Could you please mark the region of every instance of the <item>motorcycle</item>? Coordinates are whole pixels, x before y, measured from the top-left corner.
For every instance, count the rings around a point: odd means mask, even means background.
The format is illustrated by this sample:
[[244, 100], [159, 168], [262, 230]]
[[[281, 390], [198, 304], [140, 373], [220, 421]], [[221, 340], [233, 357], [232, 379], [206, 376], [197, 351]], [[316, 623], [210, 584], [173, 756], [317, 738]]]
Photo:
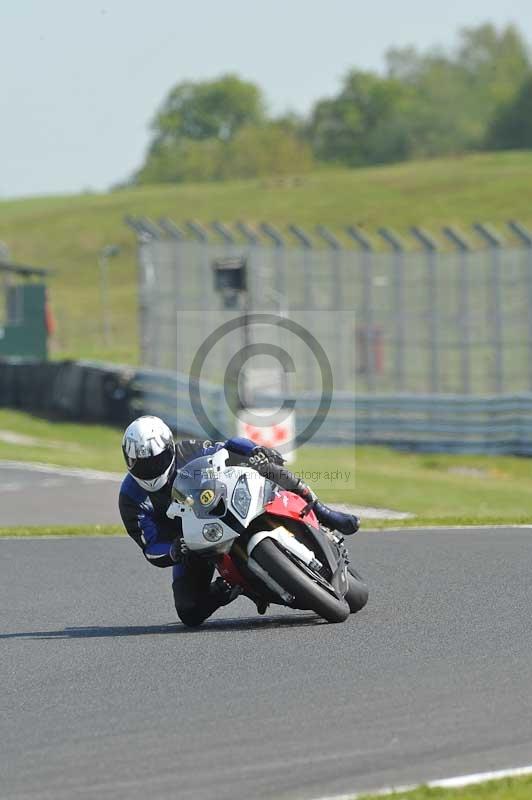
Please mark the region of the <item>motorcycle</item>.
[[342, 622], [367, 604], [368, 589], [358, 573], [349, 566], [348, 555], [341, 536], [321, 526], [311, 508], [298, 496], [282, 489], [250, 467], [230, 465], [230, 453], [223, 448], [214, 454], [197, 458], [178, 471], [172, 487], [172, 498], [167, 514], [170, 519], [181, 518], [183, 540], [191, 553], [215, 563], [218, 571], [228, 584], [238, 587], [264, 611], [272, 603], [303, 610], [311, 610], [330, 623]]

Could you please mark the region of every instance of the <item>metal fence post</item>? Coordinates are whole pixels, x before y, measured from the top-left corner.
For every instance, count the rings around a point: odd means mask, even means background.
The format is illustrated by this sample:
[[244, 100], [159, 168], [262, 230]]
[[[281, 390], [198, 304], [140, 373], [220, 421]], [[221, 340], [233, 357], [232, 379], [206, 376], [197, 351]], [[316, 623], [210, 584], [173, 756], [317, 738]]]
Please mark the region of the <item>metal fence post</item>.
[[250, 284], [247, 289], [250, 295], [251, 308], [257, 308], [257, 299], [260, 294], [260, 289], [264, 279], [262, 272], [262, 254], [260, 249], [261, 241], [257, 232], [249, 225], [242, 221], [237, 221], [234, 226], [235, 230], [243, 237], [249, 249], [249, 259], [248, 280]]
[[404, 311], [405, 307], [404, 276], [404, 246], [400, 238], [389, 229], [380, 227], [378, 232], [385, 242], [390, 245], [394, 253], [394, 307], [393, 311], [395, 319], [396, 331], [395, 354], [396, 352], [395, 367], [396, 391], [405, 391], [405, 338], [406, 328]]
[[365, 352], [364, 363], [366, 367], [366, 385], [367, 391], [373, 394], [376, 388], [375, 381], [376, 372], [375, 355], [375, 337], [374, 314], [373, 285], [373, 246], [371, 240], [355, 226], [349, 226], [346, 230], [349, 236], [360, 246], [362, 253], [363, 295], [362, 313], [365, 332]]
[[277, 291], [283, 298], [286, 294], [285, 265], [285, 258], [284, 254], [285, 242], [283, 237], [279, 231], [266, 221], [260, 224], [260, 229], [269, 240], [272, 241], [275, 247], [275, 270], [276, 274], [275, 276]]
[[244, 237], [247, 243], [254, 247], [260, 245], [260, 238], [256, 231], [252, 227], [246, 223], [242, 221], [238, 221], [235, 225], [236, 230]]
[[471, 365], [470, 360], [471, 336], [469, 290], [469, 253], [471, 249], [467, 240], [454, 228], [447, 226], [442, 229], [443, 233], [458, 250], [460, 254], [459, 299], [459, 325], [461, 333], [460, 346], [460, 356], [461, 390], [463, 394], [471, 394]]
[[[210, 224], [212, 229], [222, 240], [227, 256], [232, 257], [237, 255], [236, 241], [232, 231], [220, 221], [215, 220]], [[243, 331], [247, 339], [245, 344], [251, 344], [251, 336], [252, 332], [247, 322], [247, 317], [252, 307], [253, 291], [250, 291], [249, 282], [249, 275], [248, 277], [248, 286], [246, 292], [243, 312], [246, 319], [246, 322], [243, 327]], [[223, 343], [227, 346], [225, 350], [227, 362], [229, 362], [231, 350], [230, 340], [228, 339]], [[247, 392], [247, 386], [244, 391]]]
[[[139, 217], [136, 222], [142, 234], [142, 243], [143, 257], [146, 268], [146, 273], [148, 277], [150, 297], [148, 303], [150, 307], [159, 305], [160, 281], [161, 277], [160, 262], [157, 243], [163, 239], [163, 232], [159, 226], [147, 217]], [[148, 310], [150, 362], [152, 366], [159, 368], [163, 366], [164, 360], [164, 354], [161, 342], [163, 327], [163, 320], [160, 314], [155, 315]]]
[[185, 239], [185, 235], [177, 225], [170, 219], [165, 217], [161, 217], [158, 221], [159, 226], [164, 232], [167, 236], [176, 241], [182, 241]]
[[209, 239], [207, 231], [199, 223], [192, 220], [187, 220], [186, 225], [191, 232], [196, 238], [200, 242], [204, 244], [208, 243]]
[[517, 221], [511, 221], [507, 223], [510, 229], [527, 249], [529, 255], [525, 278], [525, 284], [527, 296], [527, 300], [528, 312], [527, 316], [528, 322], [528, 341], [527, 345], [528, 351], [527, 363], [528, 371], [528, 385], [529, 391], [532, 391], [532, 234], [524, 225]]
[[342, 285], [341, 262], [342, 246], [339, 240], [324, 226], [318, 225], [316, 228], [316, 234], [323, 239], [326, 244], [328, 245], [331, 259], [331, 270], [329, 275], [331, 284], [330, 307], [332, 311], [342, 311], [344, 306], [343, 300]]
[[153, 352], [156, 348], [152, 327], [152, 321], [150, 312], [153, 302], [152, 295], [156, 281], [155, 268], [152, 257], [150, 244], [153, 238], [151, 234], [147, 233], [138, 220], [130, 215], [126, 215], [123, 220], [127, 226], [134, 231], [137, 238], [137, 256], [138, 296], [138, 312], [140, 351], [140, 358], [143, 365], [154, 366], [155, 362]]
[[342, 244], [325, 226], [319, 225], [316, 228], [316, 234], [323, 239], [329, 248], [331, 262], [330, 279], [331, 290], [329, 307], [332, 313], [338, 313], [338, 323], [340, 327], [337, 345], [334, 352], [336, 364], [333, 373], [338, 389], [346, 389], [345, 378], [349, 371], [344, 368], [347, 362], [345, 351], [346, 346], [344, 322], [343, 317], [347, 309], [343, 300], [341, 263], [342, 255]]
[[147, 234], [157, 240], [162, 238], [162, 232], [158, 225], [148, 218], [146, 217], [141, 217], [137, 219], [137, 224], [143, 233]]
[[421, 228], [415, 226], [410, 229], [412, 234], [422, 246], [427, 254], [427, 300], [429, 335], [429, 392], [436, 394], [440, 391], [440, 355], [439, 330], [440, 325], [437, 286], [437, 257], [438, 245], [435, 239], [427, 232]]
[[303, 271], [303, 292], [305, 311], [309, 311], [312, 306], [312, 290], [313, 284], [309, 258], [310, 251], [313, 249], [313, 242], [303, 229], [295, 225], [289, 225], [288, 230], [296, 239], [303, 248], [303, 257], [302, 261]]
[[232, 251], [234, 247], [235, 243], [235, 239], [231, 231], [222, 222], [218, 221], [213, 221], [211, 224], [211, 228], [223, 239], [224, 244], [228, 245], [230, 250]]
[[497, 393], [502, 393], [504, 384], [503, 355], [503, 327], [501, 293], [501, 250], [503, 243], [502, 239], [495, 231], [480, 223], [476, 223], [472, 227], [488, 245], [491, 253], [491, 270], [489, 286], [492, 299], [492, 314], [488, 314], [488, 328], [493, 332], [490, 338], [495, 356], [495, 370], [493, 380], [493, 390]]
[[161, 228], [166, 234], [172, 249], [172, 253], [174, 260], [174, 268], [172, 274], [172, 288], [174, 295], [176, 307], [174, 311], [175, 317], [175, 368], [179, 371], [179, 366], [184, 363], [185, 354], [179, 335], [179, 325], [177, 315], [177, 309], [184, 287], [184, 274], [185, 266], [183, 256], [185, 237], [184, 232], [170, 219], [166, 217], [161, 217], [158, 221]]
[[[204, 285], [211, 279], [209, 257], [209, 235], [206, 229], [196, 221], [192, 220], [187, 220], [185, 224], [188, 229], [193, 235], [199, 244], [199, 258], [197, 264], [187, 264], [188, 282], [193, 274], [194, 278], [198, 290], [196, 296], [199, 297], [199, 306], [198, 311], [201, 317], [200, 326], [202, 333], [202, 343], [210, 332], [210, 325], [208, 317], [209, 310], [212, 314], [213, 310], [208, 308], [208, 294], [202, 290]], [[179, 337], [179, 320], [176, 319], [177, 332]]]
[[[307, 317], [311, 317], [309, 313], [313, 308], [313, 279], [310, 261], [310, 252], [313, 248], [313, 242], [303, 229], [294, 224], [288, 225], [288, 230], [296, 239], [302, 247], [302, 259], [303, 277], [302, 284], [303, 292], [304, 312]], [[306, 365], [305, 376], [305, 388], [310, 390], [314, 387], [313, 373], [316, 367], [313, 361], [312, 356], [308, 348], [305, 348], [305, 361]]]

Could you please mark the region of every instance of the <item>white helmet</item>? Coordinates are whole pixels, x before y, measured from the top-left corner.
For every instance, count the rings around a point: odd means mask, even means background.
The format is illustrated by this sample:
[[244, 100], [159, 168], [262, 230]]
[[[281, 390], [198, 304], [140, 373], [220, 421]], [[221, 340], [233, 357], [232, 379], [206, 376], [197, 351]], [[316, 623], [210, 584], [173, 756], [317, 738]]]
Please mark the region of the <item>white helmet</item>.
[[149, 492], [154, 492], [162, 488], [167, 482], [175, 462], [175, 445], [171, 430], [160, 418], [153, 416], [141, 416], [132, 422], [125, 431], [122, 443], [122, 449], [128, 470], [140, 486]]

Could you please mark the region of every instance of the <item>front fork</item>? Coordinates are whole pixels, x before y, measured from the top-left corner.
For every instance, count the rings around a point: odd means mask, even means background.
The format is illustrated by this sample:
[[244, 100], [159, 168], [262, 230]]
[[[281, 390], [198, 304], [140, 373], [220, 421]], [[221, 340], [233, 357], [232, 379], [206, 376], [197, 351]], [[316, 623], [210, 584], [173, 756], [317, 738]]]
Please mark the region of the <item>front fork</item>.
[[[279, 598], [276, 592], [269, 595], [268, 590], [260, 592], [253, 588], [253, 583], [246, 579], [241, 569], [230, 554], [221, 554], [216, 561], [216, 566], [223, 579], [233, 586], [240, 586], [247, 597], [257, 604], [257, 606], [274, 602], [278, 602]], [[251, 579], [256, 578], [256, 574], [251, 574]]]

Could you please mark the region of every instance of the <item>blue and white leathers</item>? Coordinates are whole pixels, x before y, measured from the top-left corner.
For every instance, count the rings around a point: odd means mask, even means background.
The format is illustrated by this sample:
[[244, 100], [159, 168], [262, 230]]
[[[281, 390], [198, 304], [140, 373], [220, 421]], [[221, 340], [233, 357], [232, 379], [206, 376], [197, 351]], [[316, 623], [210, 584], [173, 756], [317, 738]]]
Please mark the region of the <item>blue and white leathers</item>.
[[171, 544], [181, 532], [179, 519], [171, 520], [165, 515], [170, 503], [171, 488], [175, 471], [194, 459], [204, 455], [210, 455], [224, 447], [230, 451], [245, 458], [250, 455], [255, 446], [251, 440], [235, 436], [224, 443], [201, 442], [194, 440], [185, 440], [176, 444], [175, 470], [165, 485], [159, 491], [149, 492], [140, 486], [128, 472], [122, 483], [119, 498], [119, 510], [127, 532], [141, 548], [147, 560], [155, 566], [162, 567], [174, 566], [174, 579], [184, 574], [182, 565], [174, 565], [169, 553]]

